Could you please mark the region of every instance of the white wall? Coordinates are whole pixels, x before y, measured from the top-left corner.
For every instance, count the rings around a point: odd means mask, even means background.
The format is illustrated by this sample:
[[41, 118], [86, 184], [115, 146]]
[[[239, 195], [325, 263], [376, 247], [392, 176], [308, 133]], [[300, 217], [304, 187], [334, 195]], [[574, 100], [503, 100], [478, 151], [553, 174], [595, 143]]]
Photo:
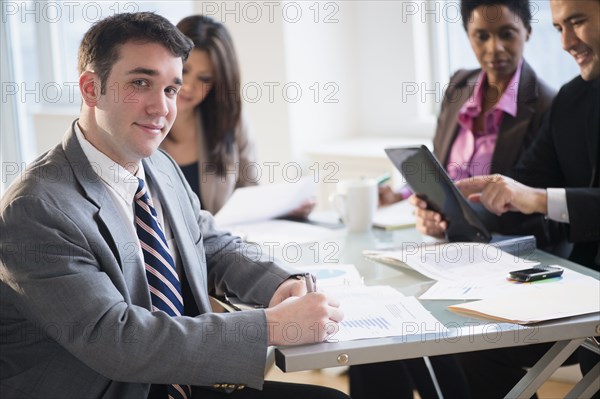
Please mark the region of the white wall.
[[308, 16], [297, 23], [287, 23], [283, 25], [286, 44], [286, 69], [288, 79], [302, 90], [302, 97], [296, 103], [289, 103], [291, 127], [290, 132], [294, 146], [293, 154], [300, 158], [310, 146], [323, 140], [331, 140], [357, 134], [359, 121], [356, 99], [359, 95], [360, 88], [356, 81], [358, 59], [356, 51], [356, 38], [357, 8], [354, 2], [327, 3], [314, 7], [316, 3], [307, 2], [303, 3], [303, 15]]
[[[263, 17], [259, 19], [249, 10], [238, 9], [238, 21], [232, 13], [212, 11], [214, 17], [224, 22], [232, 34], [240, 60], [243, 85], [259, 85], [263, 87], [263, 96], [258, 102], [245, 102], [260, 150], [262, 161], [286, 162], [291, 160], [306, 162], [306, 152], [324, 145], [334, 145], [337, 141], [359, 136], [374, 137], [386, 136], [392, 138], [421, 136], [425, 141], [432, 136], [434, 123], [431, 115], [423, 119], [419, 102], [402, 96], [403, 83], [414, 82], [423, 77], [423, 68], [429, 70], [429, 65], [422, 65], [423, 60], [415, 56], [415, 26], [411, 18], [403, 17], [402, 1], [343, 1], [339, 2], [280, 2], [273, 8], [272, 21], [267, 16], [267, 7], [262, 7]], [[303, 94], [298, 98], [285, 98], [282, 90], [287, 84], [289, 97], [293, 97], [299, 88]], [[266, 82], [276, 85], [273, 98], [269, 98]], [[201, 4], [197, 11], [206, 11]]]
[[[242, 83], [242, 94], [244, 101], [244, 108], [249, 117], [253, 135], [258, 143], [259, 154], [261, 161], [280, 162], [291, 159], [291, 147], [289, 109], [281, 99], [281, 84], [287, 80], [285, 66], [285, 44], [282, 32], [283, 28], [281, 18], [274, 18], [271, 23], [264, 12], [269, 10], [262, 9], [264, 19], [259, 22], [253, 22], [253, 18], [241, 11], [232, 16], [220, 14], [213, 15], [214, 18], [225, 23], [233, 38], [241, 67]], [[271, 85], [280, 84], [279, 89]], [[199, 4], [199, 12], [204, 11]]]
[[412, 23], [402, 23], [401, 17], [402, 13], [401, 2], [375, 1], [358, 3], [357, 11], [359, 16], [356, 26], [356, 57], [358, 68], [356, 81], [360, 88], [360, 95], [357, 100], [360, 111], [359, 128], [363, 135], [397, 135], [411, 133], [403, 130], [403, 124], [415, 118], [417, 113], [416, 103], [402, 101], [402, 82], [414, 82], [416, 78], [415, 71]]

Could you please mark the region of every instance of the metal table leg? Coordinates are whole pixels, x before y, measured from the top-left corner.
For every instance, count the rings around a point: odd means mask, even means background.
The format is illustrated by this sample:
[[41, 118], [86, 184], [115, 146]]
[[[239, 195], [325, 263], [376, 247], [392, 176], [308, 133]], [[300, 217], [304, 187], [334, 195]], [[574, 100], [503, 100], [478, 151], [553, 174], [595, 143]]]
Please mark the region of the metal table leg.
[[600, 390], [600, 363], [598, 363], [585, 375], [581, 381], [579, 381], [565, 397], [566, 399], [570, 399], [589, 398], [593, 395]]
[[547, 352], [528, 372], [515, 386], [507, 395], [506, 398], [530, 398], [537, 390], [563, 363], [581, 344], [586, 338], [576, 339], [556, 342]]

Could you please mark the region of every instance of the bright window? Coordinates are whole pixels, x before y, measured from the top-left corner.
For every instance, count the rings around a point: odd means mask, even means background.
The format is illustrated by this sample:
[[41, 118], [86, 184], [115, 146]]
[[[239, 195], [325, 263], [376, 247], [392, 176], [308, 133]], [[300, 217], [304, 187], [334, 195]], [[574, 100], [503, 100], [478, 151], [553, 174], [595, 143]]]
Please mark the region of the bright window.
[[[195, 6], [193, 1], [89, 1], [85, 0], [71, 1], [23, 0], [25, 1], [1, 1], [2, 25], [8, 31], [10, 51], [5, 61], [12, 67], [10, 81], [3, 78], [2, 89], [3, 102], [12, 106], [15, 110], [13, 119], [17, 127], [1, 134], [15, 136], [9, 142], [19, 142], [20, 149], [7, 154], [2, 150], [2, 162], [29, 162], [39, 154], [36, 137], [33, 131], [34, 116], [42, 114], [77, 114], [80, 104], [80, 98], [78, 88], [77, 57], [78, 48], [83, 35], [92, 24], [109, 16], [125, 12], [150, 11], [157, 13], [176, 23], [185, 16], [194, 14]], [[43, 133], [38, 131], [38, 140]]]
[[[524, 57], [542, 79], [552, 87], [558, 90], [561, 86], [579, 74], [579, 70], [573, 59], [561, 47], [560, 35], [553, 26], [551, 16], [549, 2], [545, 0], [531, 1], [532, 19], [532, 34], [529, 41], [525, 46]], [[478, 68], [479, 66], [470, 46], [460, 18], [447, 18], [444, 25], [447, 35], [448, 44], [447, 63], [449, 76], [457, 70], [463, 68]]]
[[[22, 72], [21, 81], [24, 93], [31, 91], [31, 95], [25, 95], [24, 98], [28, 103], [30, 98], [40, 105], [73, 105], [73, 94], [78, 80], [77, 69], [77, 49], [84, 34], [93, 23], [109, 16], [124, 12], [153, 11], [176, 23], [184, 17], [194, 13], [194, 5], [192, 1], [147, 1], [143, 2], [125, 1], [90, 1], [86, 0], [69, 2], [47, 1], [30, 1], [3, 2], [3, 18], [9, 21], [15, 42], [20, 45], [14, 47], [16, 61], [21, 65], [18, 69]], [[79, 103], [78, 96], [74, 102]]]

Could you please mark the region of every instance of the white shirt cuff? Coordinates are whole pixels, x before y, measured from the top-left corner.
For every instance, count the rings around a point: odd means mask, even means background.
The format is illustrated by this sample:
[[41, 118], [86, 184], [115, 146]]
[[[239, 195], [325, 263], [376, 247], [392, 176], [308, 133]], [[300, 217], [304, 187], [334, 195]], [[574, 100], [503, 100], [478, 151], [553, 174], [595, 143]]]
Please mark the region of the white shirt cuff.
[[569, 215], [567, 205], [566, 194], [566, 190], [563, 188], [547, 188], [547, 207], [548, 213], [547, 217], [552, 220], [563, 223], [569, 223]]

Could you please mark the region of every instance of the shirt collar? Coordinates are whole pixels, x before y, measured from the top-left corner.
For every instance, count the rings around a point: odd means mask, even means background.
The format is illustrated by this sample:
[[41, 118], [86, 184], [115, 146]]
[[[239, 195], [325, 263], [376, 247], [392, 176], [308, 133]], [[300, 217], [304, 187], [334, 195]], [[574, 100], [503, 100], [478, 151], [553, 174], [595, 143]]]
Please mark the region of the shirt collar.
[[79, 127], [78, 123], [75, 123], [74, 128], [76, 135], [84, 153], [88, 159], [93, 169], [104, 182], [110, 187], [127, 203], [132, 203], [138, 187], [138, 178], [145, 180], [145, 174], [143, 165], [140, 161], [136, 175], [134, 175], [106, 155], [95, 147], [87, 139]]
[[[515, 72], [501, 98], [489, 112], [499, 110], [507, 113], [514, 117], [517, 115], [517, 100], [521, 71], [524, 60], [521, 59]], [[477, 79], [474, 92], [459, 111], [459, 120], [463, 120], [467, 118], [475, 118], [481, 113], [483, 96], [483, 87], [487, 80], [487, 76], [484, 71], [481, 71]]]
[[523, 59], [521, 59], [517, 68], [511, 80], [505, 90], [502, 96], [498, 102], [494, 107], [494, 109], [498, 109], [503, 111], [511, 116], [516, 117], [517, 113], [517, 104], [518, 92], [523, 61]]

